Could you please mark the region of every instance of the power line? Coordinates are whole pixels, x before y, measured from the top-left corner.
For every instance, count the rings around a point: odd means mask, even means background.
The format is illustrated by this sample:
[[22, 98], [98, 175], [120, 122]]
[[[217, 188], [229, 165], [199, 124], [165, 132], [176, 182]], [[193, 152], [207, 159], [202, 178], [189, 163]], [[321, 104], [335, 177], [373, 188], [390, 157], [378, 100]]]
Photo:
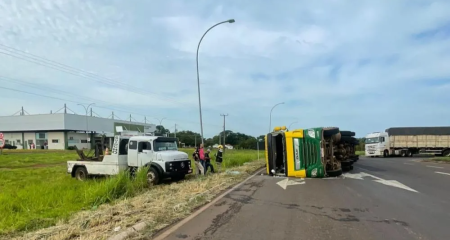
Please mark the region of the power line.
[[[145, 91], [139, 88], [131, 86], [119, 81], [88, 72], [87, 71], [54, 61], [11, 47], [7, 46], [3, 44], [0, 44], [2, 50], [9, 52], [9, 53], [4, 52], [0, 51], [0, 54], [6, 55], [15, 58], [19, 59], [39, 65], [51, 68], [55, 70], [67, 73], [75, 76], [93, 80], [102, 83], [117, 87], [123, 90], [147, 96], [150, 94], [155, 95], [159, 97], [177, 104], [185, 105], [185, 104], [168, 97], [146, 90]], [[10, 49], [15, 51], [8, 50]]]
[[[0, 89], [4, 89], [17, 92], [24, 93], [37, 96], [53, 99], [69, 102], [77, 104], [81, 103], [82, 104], [87, 104], [84, 102], [79, 102], [67, 99], [56, 97], [46, 95], [35, 93], [25, 91], [17, 89], [5, 87], [0, 86]], [[142, 116], [146, 117], [147, 116], [140, 113], [139, 113], [123, 110], [101, 106], [95, 106], [96, 108], [100, 108], [117, 111], [126, 113], [131, 114], [129, 113]], [[190, 121], [175, 119], [167, 119], [169, 120], [178, 121], [195, 124], [199, 124], [198, 123]], [[208, 124], [204, 124], [216, 127], [219, 125]]]

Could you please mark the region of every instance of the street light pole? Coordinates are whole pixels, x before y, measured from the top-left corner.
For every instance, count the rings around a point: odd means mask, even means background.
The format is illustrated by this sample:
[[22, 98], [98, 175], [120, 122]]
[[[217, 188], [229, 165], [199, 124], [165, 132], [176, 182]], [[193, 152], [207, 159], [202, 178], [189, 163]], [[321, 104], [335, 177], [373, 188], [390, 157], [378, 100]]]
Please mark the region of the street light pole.
[[95, 105], [95, 103], [90, 103], [87, 107], [83, 105], [85, 104], [77, 104], [84, 107], [85, 108], [86, 116], [85, 114], [86, 118], [86, 130], [87, 142], [88, 144], [89, 135], [88, 130], [89, 132], [88, 117], [88, 112], [89, 108], [91, 105]]
[[198, 58], [199, 52], [199, 48], [202, 41], [205, 35], [213, 28], [221, 24], [228, 23], [233, 23], [236, 21], [233, 19], [228, 19], [230, 20], [223, 21], [216, 24], [209, 28], [203, 35], [200, 40], [198, 44], [196, 55], [196, 59], [197, 75], [198, 92], [199, 110], [200, 121], [201, 133], [201, 143], [204, 144], [203, 131], [202, 117], [201, 100], [200, 88], [199, 71]]
[[160, 126], [162, 126], [162, 121], [167, 118], [165, 118], [165, 117], [161, 119], [159, 119], [155, 117], [155, 119], [157, 119], [160, 123], [159, 127]]
[[271, 132], [271, 124], [272, 112], [275, 107], [281, 104], [284, 104], [284, 102], [280, 102], [282, 103], [278, 103], [273, 106], [270, 112], [270, 121], [269, 128], [269, 132]]
[[292, 122], [289, 126], [288, 129], [292, 129], [290, 128], [292, 124], [298, 123], [298, 121], [294, 121], [296, 122]]

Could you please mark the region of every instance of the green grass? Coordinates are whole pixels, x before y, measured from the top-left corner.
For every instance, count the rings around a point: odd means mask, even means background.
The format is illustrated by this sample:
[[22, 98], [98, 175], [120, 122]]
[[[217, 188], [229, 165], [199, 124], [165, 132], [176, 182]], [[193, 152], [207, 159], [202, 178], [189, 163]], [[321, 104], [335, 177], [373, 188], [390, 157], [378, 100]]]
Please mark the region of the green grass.
[[430, 160], [434, 161], [443, 162], [450, 163], [450, 157], [433, 157], [435, 158], [431, 158]]
[[365, 151], [356, 151], [356, 155], [363, 156], [365, 155]]
[[[74, 151], [44, 152], [37, 150], [30, 150], [34, 153], [8, 154], [0, 155], [0, 212], [2, 216], [0, 220], [0, 235], [9, 235], [24, 231], [29, 231], [53, 225], [60, 220], [67, 220], [72, 214], [81, 210], [97, 208], [99, 205], [128, 197], [134, 196], [146, 189], [145, 174], [140, 173], [134, 181], [124, 173], [114, 177], [81, 182], [74, 179], [66, 172], [66, 160], [75, 160], [77, 156]], [[223, 167], [228, 168], [242, 165], [257, 158], [257, 152], [250, 150], [227, 150], [224, 155]], [[180, 149], [188, 153], [190, 157], [194, 149]], [[264, 158], [264, 151], [260, 151], [260, 158]]]

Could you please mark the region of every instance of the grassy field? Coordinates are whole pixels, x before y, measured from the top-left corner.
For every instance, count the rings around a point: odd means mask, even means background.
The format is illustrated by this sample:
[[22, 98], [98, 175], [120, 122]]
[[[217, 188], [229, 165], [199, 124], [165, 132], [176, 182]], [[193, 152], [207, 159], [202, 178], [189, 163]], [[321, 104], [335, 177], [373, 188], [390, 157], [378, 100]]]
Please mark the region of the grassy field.
[[360, 156], [364, 156], [365, 155], [365, 151], [356, 151], [356, 154]]
[[[26, 231], [30, 231], [54, 225], [59, 221], [65, 221], [73, 214], [82, 210], [96, 209], [103, 204], [130, 197], [146, 191], [145, 175], [140, 173], [134, 181], [124, 174], [111, 178], [81, 182], [71, 178], [66, 172], [66, 160], [75, 160], [77, 156], [74, 151], [31, 150], [23, 151], [6, 151], [0, 157], [0, 211], [3, 215], [0, 219], [0, 235], [6, 236]], [[230, 150], [225, 153], [223, 167], [228, 168], [240, 166], [257, 158], [257, 152], [250, 150]], [[181, 149], [191, 156], [193, 149]], [[264, 151], [260, 151], [261, 159], [264, 155]]]

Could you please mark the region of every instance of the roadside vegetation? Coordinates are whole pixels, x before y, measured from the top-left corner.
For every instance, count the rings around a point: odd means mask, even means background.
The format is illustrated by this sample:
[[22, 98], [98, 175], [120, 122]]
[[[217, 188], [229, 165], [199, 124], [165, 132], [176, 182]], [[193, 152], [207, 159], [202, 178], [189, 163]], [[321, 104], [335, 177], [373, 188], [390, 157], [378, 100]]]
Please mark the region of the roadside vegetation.
[[[129, 198], [144, 193], [150, 192], [154, 193], [158, 192], [158, 196], [162, 199], [171, 198], [175, 193], [170, 190], [172, 184], [153, 187], [149, 190], [146, 184], [145, 173], [140, 172], [133, 181], [126, 173], [108, 178], [92, 179], [85, 182], [81, 182], [71, 178], [66, 172], [66, 161], [78, 158], [74, 151], [29, 150], [25, 153], [12, 152], [10, 153], [6, 151], [0, 157], [0, 211], [3, 215], [0, 219], [0, 236], [8, 239], [13, 236], [22, 235], [26, 232], [70, 222], [71, 216], [82, 210], [87, 210], [87, 215], [94, 214], [101, 205], [108, 203], [116, 203]], [[223, 166], [224, 170], [232, 168], [240, 168], [252, 165], [247, 163], [257, 159], [257, 151], [251, 150], [226, 150]], [[215, 178], [218, 182], [228, 183], [229, 176], [224, 173], [207, 176], [207, 182]], [[192, 181], [198, 181], [193, 174], [185, 180], [175, 186], [186, 184], [192, 187]], [[191, 155], [194, 149], [179, 149]], [[188, 194], [186, 190], [196, 193], [195, 189], [187, 189], [181, 192]], [[257, 161], [259, 167], [264, 166], [263, 162]], [[264, 158], [264, 152], [260, 151], [260, 158]], [[95, 224], [86, 222], [82, 224]]]
[[434, 158], [425, 159], [422, 161], [429, 162], [433, 162], [446, 163], [450, 163], [450, 157], [432, 157]]
[[365, 155], [365, 151], [356, 151], [356, 155], [363, 156]]

